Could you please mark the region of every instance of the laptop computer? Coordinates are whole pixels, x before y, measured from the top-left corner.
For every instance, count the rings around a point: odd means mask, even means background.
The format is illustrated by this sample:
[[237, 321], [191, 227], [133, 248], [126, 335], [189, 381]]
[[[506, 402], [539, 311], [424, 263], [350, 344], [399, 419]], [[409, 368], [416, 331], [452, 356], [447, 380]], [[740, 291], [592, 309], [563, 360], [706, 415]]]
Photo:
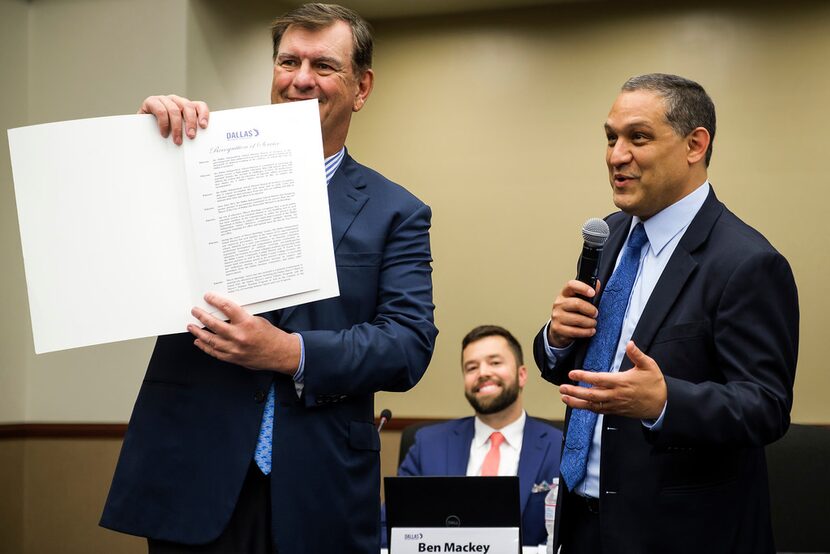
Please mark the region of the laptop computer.
[[391, 537], [393, 528], [477, 527], [492, 528], [517, 528], [521, 537], [521, 512], [518, 476], [493, 477], [438, 476], [418, 477], [384, 477], [387, 531], [391, 554]]

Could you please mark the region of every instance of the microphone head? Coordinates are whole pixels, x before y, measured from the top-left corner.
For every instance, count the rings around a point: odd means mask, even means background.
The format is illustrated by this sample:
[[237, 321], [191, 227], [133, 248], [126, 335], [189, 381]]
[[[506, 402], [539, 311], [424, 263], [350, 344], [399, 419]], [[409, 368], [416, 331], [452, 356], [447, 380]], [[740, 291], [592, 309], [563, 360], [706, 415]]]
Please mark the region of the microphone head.
[[589, 246], [596, 248], [602, 248], [607, 240], [610, 232], [608, 225], [603, 219], [597, 218], [591, 218], [584, 223], [582, 227], [582, 234], [584, 242]]
[[391, 411], [388, 409], [383, 409], [380, 414], [380, 418], [385, 420], [388, 421], [391, 419], [392, 415]]

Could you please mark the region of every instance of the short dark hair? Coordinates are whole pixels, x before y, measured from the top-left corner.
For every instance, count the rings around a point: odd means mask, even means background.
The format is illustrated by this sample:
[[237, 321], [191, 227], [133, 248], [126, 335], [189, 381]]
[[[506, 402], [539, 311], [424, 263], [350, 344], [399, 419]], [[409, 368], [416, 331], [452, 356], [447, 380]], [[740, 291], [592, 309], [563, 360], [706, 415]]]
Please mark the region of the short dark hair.
[[287, 12], [273, 21], [271, 26], [273, 45], [273, 56], [276, 60], [281, 39], [288, 27], [294, 25], [304, 29], [314, 31], [328, 27], [340, 21], [348, 23], [352, 31], [353, 43], [352, 65], [356, 74], [360, 75], [372, 67], [373, 45], [372, 29], [368, 22], [353, 10], [335, 4], [307, 3]]
[[691, 80], [673, 74], [652, 73], [629, 78], [622, 87], [622, 91], [648, 90], [656, 93], [664, 98], [666, 105], [666, 120], [679, 135], [684, 137], [697, 127], [703, 127], [709, 132], [710, 140], [705, 157], [705, 164], [708, 168], [712, 154], [716, 128], [716, 117], [715, 108], [712, 100], [701, 85]]
[[495, 325], [482, 325], [474, 328], [462, 339], [462, 352], [470, 344], [491, 336], [498, 336], [504, 338], [507, 342], [515, 357], [518, 366], [524, 365], [521, 345], [509, 331], [502, 327]]

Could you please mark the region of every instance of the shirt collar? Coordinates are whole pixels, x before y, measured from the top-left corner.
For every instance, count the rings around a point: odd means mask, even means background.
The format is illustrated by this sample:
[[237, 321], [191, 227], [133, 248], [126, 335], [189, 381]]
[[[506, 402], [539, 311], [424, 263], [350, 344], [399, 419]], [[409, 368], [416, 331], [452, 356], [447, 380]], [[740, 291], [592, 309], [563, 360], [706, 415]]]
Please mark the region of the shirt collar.
[[498, 431], [505, 437], [505, 442], [514, 448], [518, 445], [523, 433], [526, 417], [526, 413], [523, 409], [520, 416], [517, 420], [498, 430], [492, 428], [484, 423], [477, 417], [475, 417], [475, 434], [473, 440], [473, 444], [477, 447], [483, 446], [487, 441], [493, 432]]
[[326, 177], [326, 182], [328, 186], [334, 174], [339, 167], [345, 155], [345, 145], [338, 152], [324, 160], [325, 169]]
[[[711, 188], [707, 180], [691, 193], [673, 204], [665, 208], [644, 222], [644, 227], [649, 240], [650, 247], [654, 255], [658, 256], [663, 248], [679, 233], [689, 225], [704, 203]], [[641, 221], [638, 217], [634, 216], [632, 221], [631, 228]]]

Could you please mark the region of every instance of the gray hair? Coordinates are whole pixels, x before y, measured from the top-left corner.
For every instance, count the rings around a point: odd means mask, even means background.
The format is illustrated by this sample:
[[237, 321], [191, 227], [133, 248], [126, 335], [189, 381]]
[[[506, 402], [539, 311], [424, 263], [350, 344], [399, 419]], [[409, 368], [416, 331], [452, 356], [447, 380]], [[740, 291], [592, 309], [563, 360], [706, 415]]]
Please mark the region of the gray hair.
[[632, 77], [626, 81], [620, 90], [625, 91], [649, 90], [658, 94], [666, 101], [666, 120], [679, 136], [685, 136], [698, 127], [703, 127], [709, 132], [710, 140], [705, 157], [705, 164], [708, 168], [712, 153], [716, 127], [716, 119], [715, 108], [712, 100], [701, 85], [691, 80], [672, 74], [653, 73]]

